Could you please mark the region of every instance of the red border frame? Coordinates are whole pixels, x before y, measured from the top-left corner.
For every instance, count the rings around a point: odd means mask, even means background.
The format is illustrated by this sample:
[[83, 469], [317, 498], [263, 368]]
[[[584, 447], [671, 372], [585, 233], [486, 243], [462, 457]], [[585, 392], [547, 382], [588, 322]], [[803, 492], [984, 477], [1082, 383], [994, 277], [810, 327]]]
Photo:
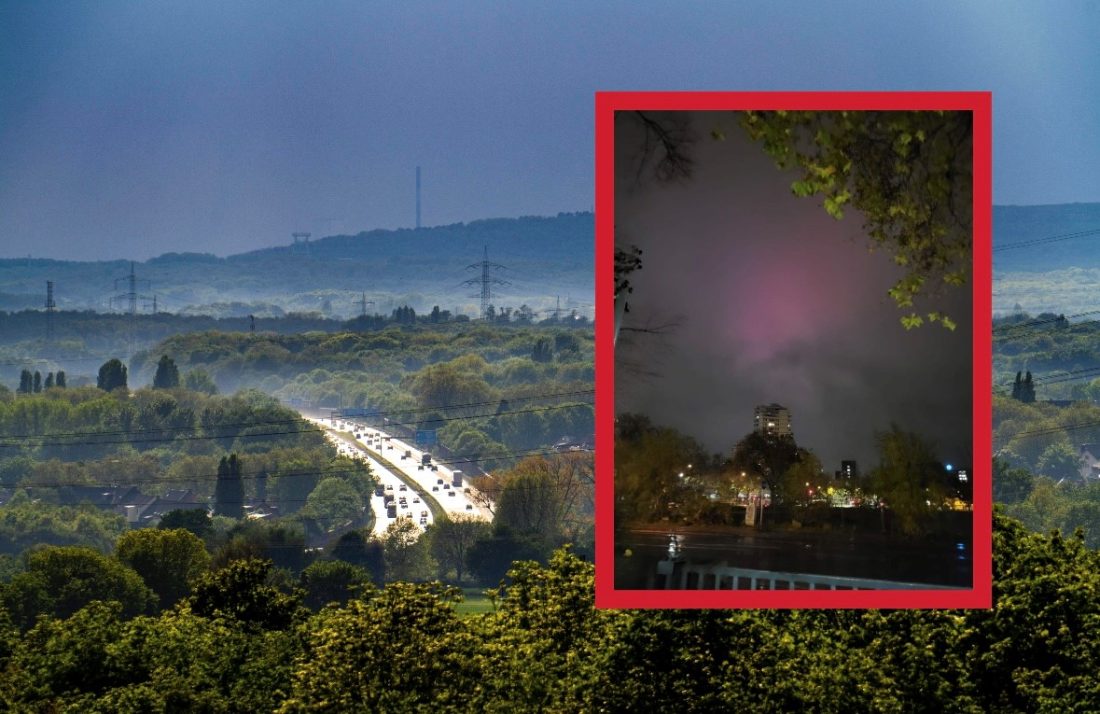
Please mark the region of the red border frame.
[[[992, 604], [991, 373], [991, 331], [979, 327], [989, 323], [991, 313], [991, 94], [987, 92], [597, 92], [596, 97], [596, 136], [595, 159], [596, 185], [596, 473], [596, 608], [990, 608]], [[964, 590], [799, 591], [745, 591], [633, 590], [614, 588], [614, 348], [613, 260], [614, 250], [614, 112], [622, 110], [749, 110], [957, 110], [974, 112], [973, 185], [974, 261], [973, 280], [973, 467], [974, 489], [973, 516], [973, 588]]]

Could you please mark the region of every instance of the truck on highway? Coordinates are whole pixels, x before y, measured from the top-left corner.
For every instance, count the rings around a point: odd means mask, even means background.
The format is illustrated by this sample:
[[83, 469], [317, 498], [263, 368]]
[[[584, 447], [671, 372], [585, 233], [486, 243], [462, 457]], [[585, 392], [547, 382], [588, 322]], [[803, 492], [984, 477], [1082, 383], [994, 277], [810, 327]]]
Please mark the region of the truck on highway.
[[462, 487], [463, 483], [463, 472], [460, 470], [454, 470], [452, 476], [452, 485], [457, 488]]

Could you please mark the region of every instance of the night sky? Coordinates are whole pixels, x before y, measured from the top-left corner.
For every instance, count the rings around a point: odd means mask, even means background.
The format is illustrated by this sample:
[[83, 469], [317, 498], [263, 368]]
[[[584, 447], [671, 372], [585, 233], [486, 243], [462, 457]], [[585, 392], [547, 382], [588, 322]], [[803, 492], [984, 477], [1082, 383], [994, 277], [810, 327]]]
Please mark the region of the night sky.
[[899, 323], [900, 312], [886, 292], [901, 274], [885, 251], [869, 252], [859, 214], [849, 211], [839, 223], [825, 213], [818, 198], [795, 198], [789, 190], [792, 174], [780, 172], [763, 151], [745, 138], [732, 113], [691, 115], [697, 135], [708, 138], [711, 127], [723, 128], [727, 141], [699, 140], [693, 151], [697, 163], [692, 178], [674, 185], [637, 180], [637, 168], [631, 157], [638, 141], [630, 131], [618, 132], [615, 221], [619, 240], [643, 248], [643, 269], [630, 276], [633, 286], [627, 325], [679, 324], [661, 336], [623, 334], [616, 358], [642, 367], [617, 369], [616, 410], [641, 412], [700, 440], [710, 451], [728, 455], [735, 442], [752, 430], [753, 407], [775, 401], [791, 409], [795, 441], [818, 454], [828, 475], [839, 468], [841, 459], [855, 458], [864, 472], [878, 462], [873, 435], [893, 423], [931, 439], [944, 461], [967, 464], [971, 456], [971, 287], [949, 293], [923, 311], [938, 309], [959, 322], [955, 333], [933, 324], [907, 331]]
[[415, 165], [423, 165], [424, 225], [593, 208], [593, 94], [597, 89], [990, 90], [994, 93], [994, 197], [997, 202], [1028, 204], [1100, 200], [1100, 141], [1100, 54], [1095, 51], [1100, 4], [1086, 0], [1052, 3], [948, 2], [724, 3], [622, 2], [292, 2], [277, 0], [222, 2], [0, 2], [0, 257], [147, 258], [168, 251], [208, 251], [221, 255], [290, 242], [290, 232], [303, 229], [317, 235], [413, 225]]

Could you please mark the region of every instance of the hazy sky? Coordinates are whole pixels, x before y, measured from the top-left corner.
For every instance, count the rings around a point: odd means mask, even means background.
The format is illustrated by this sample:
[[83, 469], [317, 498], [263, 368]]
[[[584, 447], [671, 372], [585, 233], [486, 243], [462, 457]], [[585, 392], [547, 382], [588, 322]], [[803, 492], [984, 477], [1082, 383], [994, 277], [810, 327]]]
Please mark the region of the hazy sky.
[[414, 224], [414, 166], [423, 165], [423, 217], [425, 225], [592, 208], [593, 92], [599, 89], [961, 89], [994, 91], [994, 197], [998, 203], [1100, 202], [1100, 52], [1096, 51], [1100, 3], [1088, 1], [1053, 3], [792, 3], [777, 10], [771, 2], [550, 3], [202, 2], [0, 2], [0, 257], [145, 258], [167, 251], [206, 251], [224, 254], [289, 242], [292, 230], [325, 234]]
[[[754, 406], [775, 402], [790, 408], [795, 441], [818, 454], [828, 474], [839, 469], [841, 459], [856, 458], [864, 471], [878, 462], [873, 433], [895, 424], [933, 440], [942, 459], [964, 464], [971, 460], [972, 416], [972, 306], [968, 287], [917, 307], [945, 312], [959, 323], [954, 333], [934, 324], [906, 332], [899, 322], [901, 313], [886, 293], [902, 274], [885, 251], [868, 252], [859, 216], [851, 211], [839, 222], [825, 214], [819, 199], [793, 197], [790, 190], [791, 175], [777, 171], [773, 161], [737, 129], [731, 113], [693, 115], [697, 135], [706, 137], [712, 128], [722, 128], [726, 142], [700, 141], [692, 149], [696, 164], [691, 180], [673, 185], [635, 181], [637, 164], [623, 159], [618, 165], [615, 225], [620, 240], [643, 248], [643, 269], [631, 275], [629, 325], [680, 323], [663, 337], [628, 335], [620, 338], [616, 356], [661, 376], [639, 376], [639, 370], [616, 370], [616, 412], [637, 411], [701, 440], [712, 452], [728, 454], [736, 442], [751, 431]], [[628, 150], [639, 145], [627, 122], [617, 137]], [[617, 151], [621, 160], [633, 152]]]

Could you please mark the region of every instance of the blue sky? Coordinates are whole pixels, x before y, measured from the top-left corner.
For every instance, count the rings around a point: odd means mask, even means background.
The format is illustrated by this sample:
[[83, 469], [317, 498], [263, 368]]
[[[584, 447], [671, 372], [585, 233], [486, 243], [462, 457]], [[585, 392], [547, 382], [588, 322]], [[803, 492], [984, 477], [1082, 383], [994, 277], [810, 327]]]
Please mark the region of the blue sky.
[[600, 89], [993, 90], [995, 202], [1022, 204], [1100, 201], [1100, 54], [1094, 45], [1100, 26], [1100, 2], [1051, 3], [795, 3], [601, 3], [372, 3], [188, 2], [0, 3], [0, 257], [146, 258], [168, 251], [236, 252], [289, 242], [294, 229], [321, 234], [409, 226], [414, 222], [414, 169], [424, 166], [423, 223], [444, 224], [495, 216], [541, 215], [592, 208], [593, 93]]

